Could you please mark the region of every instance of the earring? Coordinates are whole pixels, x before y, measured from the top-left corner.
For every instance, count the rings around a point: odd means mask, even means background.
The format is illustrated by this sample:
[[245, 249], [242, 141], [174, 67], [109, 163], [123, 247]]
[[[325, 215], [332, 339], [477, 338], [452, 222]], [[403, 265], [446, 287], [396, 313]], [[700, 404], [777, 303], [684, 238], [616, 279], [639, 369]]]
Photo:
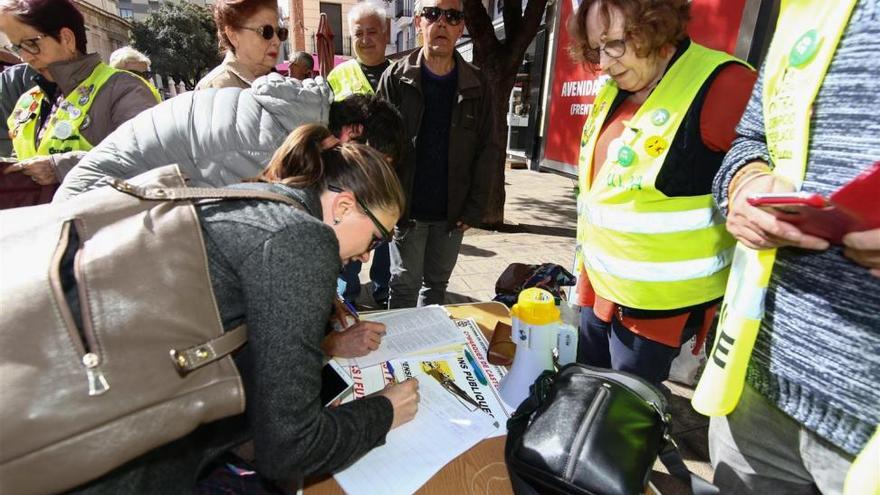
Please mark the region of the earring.
[[334, 225], [337, 225], [341, 223], [341, 219], [339, 218], [334, 218]]

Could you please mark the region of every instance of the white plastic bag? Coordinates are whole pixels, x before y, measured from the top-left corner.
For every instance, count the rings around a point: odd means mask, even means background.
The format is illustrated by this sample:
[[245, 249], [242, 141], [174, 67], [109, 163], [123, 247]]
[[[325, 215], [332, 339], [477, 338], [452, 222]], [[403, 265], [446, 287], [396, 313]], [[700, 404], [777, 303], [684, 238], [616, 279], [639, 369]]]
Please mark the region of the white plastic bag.
[[669, 380], [691, 386], [696, 384], [706, 362], [707, 358], [705, 346], [700, 349], [697, 355], [692, 354], [696, 343], [696, 335], [682, 345], [679, 354], [672, 363], [669, 376]]

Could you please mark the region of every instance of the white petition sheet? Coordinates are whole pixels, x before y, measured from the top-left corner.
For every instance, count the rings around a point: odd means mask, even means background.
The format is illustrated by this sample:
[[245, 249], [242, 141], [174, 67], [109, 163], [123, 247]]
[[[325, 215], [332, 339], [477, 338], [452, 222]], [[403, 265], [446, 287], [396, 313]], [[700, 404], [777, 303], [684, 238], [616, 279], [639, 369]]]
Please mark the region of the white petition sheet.
[[374, 449], [348, 468], [333, 476], [348, 495], [407, 495], [416, 491], [445, 465], [480, 441], [496, 432], [495, 420], [481, 410], [470, 411], [434, 379], [424, 374], [416, 377], [419, 381], [420, 400], [418, 413], [412, 421], [389, 432], [385, 444]]
[[364, 368], [397, 358], [446, 346], [457, 343], [463, 343], [464, 339], [462, 333], [449, 317], [448, 313], [441, 306], [428, 306], [411, 310], [395, 311], [369, 316], [369, 320], [381, 322], [386, 325], [386, 334], [383, 338], [378, 349], [362, 357], [351, 359], [359, 368]]

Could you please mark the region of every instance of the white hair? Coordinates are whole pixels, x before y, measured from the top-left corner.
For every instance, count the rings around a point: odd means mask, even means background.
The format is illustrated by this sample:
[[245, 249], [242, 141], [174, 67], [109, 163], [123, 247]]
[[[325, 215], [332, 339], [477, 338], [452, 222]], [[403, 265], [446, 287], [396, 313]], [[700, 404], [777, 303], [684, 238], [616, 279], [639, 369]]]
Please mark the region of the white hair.
[[109, 65], [114, 68], [122, 68], [126, 62], [136, 62], [145, 63], [149, 69], [151, 63], [150, 59], [144, 54], [130, 46], [125, 46], [112, 52], [109, 59]]
[[383, 6], [377, 3], [370, 1], [356, 3], [348, 12], [347, 17], [349, 27], [350, 35], [354, 35], [355, 29], [355, 23], [364, 18], [374, 16], [380, 21], [381, 30], [383, 33], [387, 30], [386, 23], [386, 13]]

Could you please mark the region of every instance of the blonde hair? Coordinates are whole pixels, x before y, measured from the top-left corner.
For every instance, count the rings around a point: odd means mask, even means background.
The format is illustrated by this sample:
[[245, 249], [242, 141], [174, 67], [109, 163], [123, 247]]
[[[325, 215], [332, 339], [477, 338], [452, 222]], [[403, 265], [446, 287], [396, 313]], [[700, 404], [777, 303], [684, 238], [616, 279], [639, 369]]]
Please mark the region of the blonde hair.
[[405, 198], [398, 176], [382, 154], [368, 146], [355, 143], [340, 143], [336, 140], [327, 140], [335, 136], [325, 127], [317, 124], [306, 124], [295, 129], [275, 152], [267, 166], [258, 177], [259, 181], [280, 183], [299, 188], [316, 187], [324, 191], [331, 185], [350, 191], [368, 207], [402, 214], [404, 210]]
[[110, 56], [108, 65], [118, 69], [123, 68], [126, 62], [134, 62], [145, 63], [149, 69], [151, 61], [146, 55], [130, 46], [125, 46], [114, 51]]

